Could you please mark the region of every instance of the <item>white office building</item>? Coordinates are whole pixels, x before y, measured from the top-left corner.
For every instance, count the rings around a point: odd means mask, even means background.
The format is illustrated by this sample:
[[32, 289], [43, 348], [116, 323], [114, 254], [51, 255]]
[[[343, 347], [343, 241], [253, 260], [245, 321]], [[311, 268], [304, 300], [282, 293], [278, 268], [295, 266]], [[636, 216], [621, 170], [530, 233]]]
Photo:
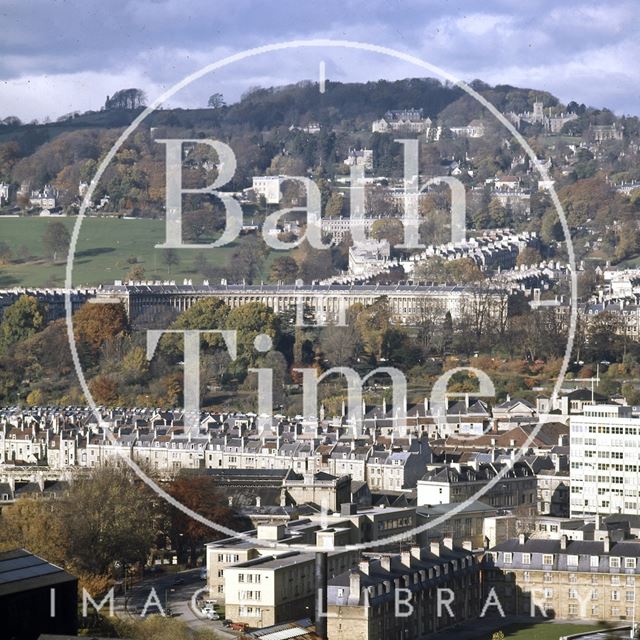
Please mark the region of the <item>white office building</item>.
[[640, 417], [633, 415], [631, 407], [627, 406], [600, 404], [583, 407], [584, 414], [571, 416], [570, 433], [570, 474], [571, 494], [570, 507], [571, 517], [601, 514], [640, 514], [640, 477], [638, 473], [640, 465]]

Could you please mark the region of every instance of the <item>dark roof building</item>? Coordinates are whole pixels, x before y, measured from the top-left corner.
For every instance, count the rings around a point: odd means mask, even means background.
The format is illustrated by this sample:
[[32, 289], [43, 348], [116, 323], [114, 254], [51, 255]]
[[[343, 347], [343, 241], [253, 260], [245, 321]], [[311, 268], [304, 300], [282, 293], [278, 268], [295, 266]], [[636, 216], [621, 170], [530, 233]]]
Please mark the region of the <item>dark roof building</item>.
[[60, 568], [22, 549], [0, 553], [0, 618], [2, 630], [0, 634], [4, 640], [36, 640], [42, 633], [65, 634], [75, 635], [77, 631], [77, 579]]

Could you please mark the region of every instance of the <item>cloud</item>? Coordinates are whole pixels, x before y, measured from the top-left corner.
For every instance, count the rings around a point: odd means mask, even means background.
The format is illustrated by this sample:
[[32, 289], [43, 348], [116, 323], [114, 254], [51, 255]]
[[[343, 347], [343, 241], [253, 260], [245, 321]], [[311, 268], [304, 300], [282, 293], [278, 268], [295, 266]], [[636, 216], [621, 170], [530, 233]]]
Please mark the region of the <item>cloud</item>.
[[[321, 37], [358, 40], [392, 47], [421, 57], [467, 80], [478, 78], [494, 83], [507, 83], [549, 90], [566, 102], [572, 100], [638, 114], [637, 88], [639, 81], [636, 9], [631, 1], [619, 0], [606, 5], [582, 0], [569, 0], [560, 6], [551, 0], [534, 0], [519, 5], [516, 12], [510, 0], [489, 0], [481, 5], [470, 0], [460, 0], [454, 10], [449, 3], [432, 0], [327, 0], [313, 3], [290, 0], [258, 4], [252, 0], [113, 0], [68, 0], [64, 2], [8, 0], [0, 8], [4, 34], [0, 46], [0, 116], [14, 113], [25, 119], [99, 107], [107, 94], [126, 86], [140, 86], [151, 98], [198, 68], [231, 53], [270, 42]], [[211, 76], [175, 97], [171, 104], [201, 106], [214, 86], [232, 101], [251, 85], [289, 82], [317, 76], [318, 59], [326, 59], [329, 77], [346, 81], [425, 75], [415, 68], [376, 55], [356, 55], [335, 50], [324, 52], [305, 50], [294, 55], [261, 57]]]

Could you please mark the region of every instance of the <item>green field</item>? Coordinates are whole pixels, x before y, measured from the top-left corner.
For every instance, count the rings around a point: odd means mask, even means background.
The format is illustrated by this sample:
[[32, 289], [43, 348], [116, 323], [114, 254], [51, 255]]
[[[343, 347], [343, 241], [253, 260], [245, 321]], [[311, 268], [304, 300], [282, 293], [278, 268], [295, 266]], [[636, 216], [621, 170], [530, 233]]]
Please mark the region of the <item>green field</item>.
[[[180, 283], [185, 278], [192, 278], [194, 282], [201, 282], [203, 277], [193, 267], [194, 257], [202, 251], [210, 265], [227, 268], [237, 244], [215, 249], [185, 249], [177, 251], [180, 262], [169, 269], [163, 261], [164, 249], [154, 249], [155, 245], [164, 242], [165, 220], [139, 219], [131, 220], [95, 218], [85, 218], [82, 223], [75, 255], [73, 281], [74, 286], [106, 284], [125, 277], [132, 265], [127, 260], [134, 255], [145, 271], [145, 280], [175, 280]], [[0, 287], [27, 286], [63, 286], [65, 277], [65, 261], [53, 264], [45, 256], [42, 240], [45, 230], [52, 218], [6, 218], [0, 218], [0, 240], [8, 243], [14, 251], [14, 262], [0, 267]], [[71, 231], [77, 218], [53, 218], [62, 222]], [[273, 253], [266, 262], [264, 270], [268, 272]], [[27, 253], [33, 257], [25, 261], [21, 257]], [[28, 252], [20, 249], [25, 246]]]
[[561, 637], [588, 631], [595, 631], [602, 628], [602, 625], [594, 625], [553, 623], [541, 623], [528, 626], [519, 624], [507, 626], [504, 630], [505, 638], [516, 640], [557, 640]]

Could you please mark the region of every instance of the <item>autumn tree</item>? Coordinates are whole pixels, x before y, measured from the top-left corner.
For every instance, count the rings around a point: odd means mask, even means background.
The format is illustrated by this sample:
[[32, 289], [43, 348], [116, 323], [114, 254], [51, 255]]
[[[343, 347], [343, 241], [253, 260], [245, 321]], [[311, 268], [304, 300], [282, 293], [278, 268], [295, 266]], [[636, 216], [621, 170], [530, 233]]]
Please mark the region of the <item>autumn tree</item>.
[[12, 250], [10, 246], [7, 242], [0, 241], [0, 265], [4, 265], [8, 264], [11, 260], [13, 254]]
[[154, 506], [153, 494], [128, 469], [113, 467], [103, 467], [92, 471], [88, 478], [74, 480], [68, 496], [59, 508], [64, 524], [69, 556], [80, 569], [87, 572], [101, 574], [107, 573], [116, 561], [126, 564], [145, 562], [154, 543], [159, 526], [161, 514]]
[[75, 338], [90, 354], [95, 355], [104, 344], [108, 340], [128, 332], [128, 318], [123, 304], [111, 304], [107, 305], [90, 303], [85, 303], [73, 317], [74, 332]]
[[390, 329], [391, 323], [391, 314], [386, 297], [381, 297], [372, 304], [358, 311], [355, 320], [355, 327], [357, 331], [361, 342], [368, 353], [378, 359], [382, 356], [382, 351], [386, 332]]
[[404, 227], [400, 220], [393, 218], [382, 218], [373, 223], [371, 233], [372, 237], [378, 240], [387, 240], [392, 248], [404, 243]]
[[[179, 502], [200, 515], [216, 523], [229, 528], [235, 528], [237, 519], [235, 512], [228, 507], [227, 500], [218, 490], [210, 477], [203, 476], [191, 477], [181, 476], [171, 482], [167, 490]], [[196, 565], [198, 547], [206, 541], [222, 537], [219, 532], [190, 517], [181, 510], [170, 506], [170, 528], [169, 533], [173, 547], [177, 552], [180, 560], [184, 560], [188, 548], [191, 567]]]
[[68, 540], [63, 522], [60, 516], [52, 506], [49, 500], [24, 498], [17, 501], [13, 504], [3, 508], [0, 518], [0, 549], [5, 550], [22, 547], [50, 562], [60, 565], [64, 565], [68, 558]]

